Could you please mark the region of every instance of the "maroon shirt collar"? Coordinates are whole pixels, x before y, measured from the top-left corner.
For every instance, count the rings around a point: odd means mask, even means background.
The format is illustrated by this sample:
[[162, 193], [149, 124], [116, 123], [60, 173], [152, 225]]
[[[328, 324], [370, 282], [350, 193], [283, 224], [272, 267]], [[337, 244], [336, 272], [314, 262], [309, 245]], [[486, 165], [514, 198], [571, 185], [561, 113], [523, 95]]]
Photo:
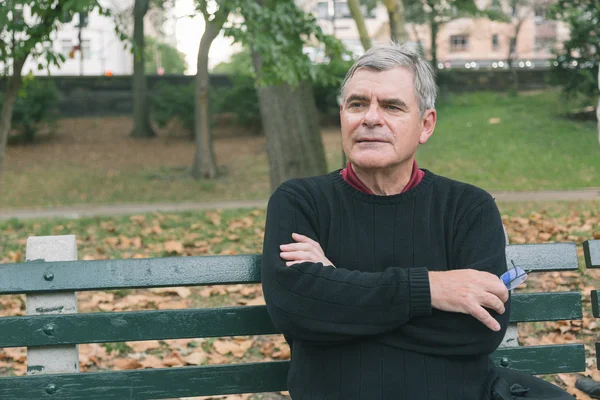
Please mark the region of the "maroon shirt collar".
[[[344, 180], [351, 186], [357, 190], [369, 194], [374, 194], [358, 177], [354, 171], [352, 167], [350, 162], [348, 162], [345, 168], [341, 170], [341, 174]], [[418, 168], [417, 164], [415, 159], [413, 166], [411, 177], [408, 183], [402, 191], [403, 193], [413, 188], [419, 184], [423, 178], [424, 172]]]

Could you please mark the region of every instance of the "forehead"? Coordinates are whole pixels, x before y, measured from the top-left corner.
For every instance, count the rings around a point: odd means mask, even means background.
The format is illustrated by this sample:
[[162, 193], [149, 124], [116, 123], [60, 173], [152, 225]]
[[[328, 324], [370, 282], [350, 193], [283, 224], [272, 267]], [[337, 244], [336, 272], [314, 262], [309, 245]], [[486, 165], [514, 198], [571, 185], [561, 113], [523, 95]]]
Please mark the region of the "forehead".
[[415, 98], [414, 85], [414, 76], [412, 72], [406, 68], [399, 67], [384, 71], [378, 71], [364, 68], [358, 69], [348, 81], [346, 85], [346, 97], [350, 95], [362, 95], [391, 98], [391, 97], [409, 100]]

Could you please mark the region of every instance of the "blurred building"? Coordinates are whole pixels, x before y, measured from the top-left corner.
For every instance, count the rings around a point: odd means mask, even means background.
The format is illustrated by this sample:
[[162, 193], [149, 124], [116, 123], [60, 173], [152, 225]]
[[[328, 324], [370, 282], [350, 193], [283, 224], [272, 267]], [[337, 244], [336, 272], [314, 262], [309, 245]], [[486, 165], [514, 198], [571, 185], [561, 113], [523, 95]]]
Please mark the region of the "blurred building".
[[[516, 47], [516, 65], [524, 68], [547, 67], [553, 58], [552, 49], [562, 44], [569, 36], [569, 29], [565, 23], [548, 19], [547, 14], [551, 0], [530, 0], [527, 5], [511, 9], [507, 0], [475, 0], [481, 10], [494, 6], [499, 7], [511, 22], [498, 22], [483, 18], [462, 18], [453, 20], [441, 25], [436, 42], [437, 48], [438, 67], [445, 68], [498, 68], [507, 67], [506, 62], [509, 52], [510, 41], [514, 34], [516, 26], [520, 24]], [[356, 27], [345, 0], [297, 0], [298, 5], [315, 16], [324, 32], [333, 34], [344, 42], [348, 48], [360, 55], [363, 51]], [[365, 22], [369, 33], [374, 42], [384, 43], [389, 41], [390, 35], [387, 10], [380, 3], [372, 12], [366, 15]], [[416, 48], [420, 48], [429, 56], [431, 43], [429, 25], [423, 24], [406, 23], [406, 30], [410, 44]]]
[[[123, 25], [130, 35], [133, 29], [133, 19], [132, 12], [134, 0], [99, 0], [100, 4], [111, 11], [113, 16], [103, 16], [96, 12], [91, 13], [85, 18], [84, 25], [81, 31], [81, 50], [79, 46], [79, 15], [75, 15], [71, 21], [63, 24], [58, 31], [53, 34], [53, 49], [67, 59], [60, 67], [52, 66], [48, 69], [38, 70], [38, 63], [30, 57], [24, 67], [23, 74], [31, 72], [35, 75], [102, 75], [106, 74], [115, 75], [129, 75], [133, 73], [133, 56], [131, 52], [131, 46], [126, 46], [115, 31], [116, 25], [115, 16], [121, 16]], [[145, 32], [147, 36], [159, 37], [168, 43], [174, 42], [174, 35], [169, 31], [168, 16], [151, 11], [147, 15], [145, 21]], [[28, 10], [24, 8], [24, 16], [28, 19]], [[167, 33], [162, 27], [167, 25]]]

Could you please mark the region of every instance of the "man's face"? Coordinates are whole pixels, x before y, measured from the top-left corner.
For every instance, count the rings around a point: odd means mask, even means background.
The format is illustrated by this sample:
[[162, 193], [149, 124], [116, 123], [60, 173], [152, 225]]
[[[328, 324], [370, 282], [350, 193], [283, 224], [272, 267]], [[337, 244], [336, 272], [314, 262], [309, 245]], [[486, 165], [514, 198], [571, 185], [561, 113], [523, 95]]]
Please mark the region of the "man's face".
[[340, 107], [341, 127], [343, 148], [348, 158], [353, 164], [362, 169], [377, 169], [395, 167], [412, 161], [418, 145], [426, 142], [433, 132], [436, 119], [435, 110], [427, 110], [421, 118], [419, 114], [419, 102], [415, 94], [413, 73], [401, 67], [381, 72], [360, 68], [347, 83], [344, 101]]

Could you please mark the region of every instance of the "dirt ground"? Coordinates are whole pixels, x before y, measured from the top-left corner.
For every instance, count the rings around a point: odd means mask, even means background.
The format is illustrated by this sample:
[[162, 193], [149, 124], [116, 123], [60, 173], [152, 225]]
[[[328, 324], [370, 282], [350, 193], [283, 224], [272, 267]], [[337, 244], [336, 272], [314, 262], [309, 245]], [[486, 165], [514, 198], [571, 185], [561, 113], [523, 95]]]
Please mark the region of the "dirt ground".
[[[80, 118], [62, 119], [56, 122], [53, 132], [42, 134], [34, 145], [19, 145], [9, 147], [6, 157], [6, 171], [20, 171], [35, 166], [66, 164], [72, 166], [92, 164], [97, 167], [109, 170], [122, 168], [176, 166], [191, 164], [194, 153], [194, 143], [183, 129], [175, 124], [162, 129], [156, 127], [157, 137], [150, 139], [137, 139], [129, 136], [133, 125], [131, 117], [103, 117], [101, 118]], [[214, 143], [216, 156], [218, 164], [227, 164], [235, 158], [265, 153], [265, 136], [245, 133], [242, 127], [230, 126], [216, 126], [213, 131]], [[326, 147], [333, 148], [339, 145], [339, 128], [324, 128], [323, 133]]]

